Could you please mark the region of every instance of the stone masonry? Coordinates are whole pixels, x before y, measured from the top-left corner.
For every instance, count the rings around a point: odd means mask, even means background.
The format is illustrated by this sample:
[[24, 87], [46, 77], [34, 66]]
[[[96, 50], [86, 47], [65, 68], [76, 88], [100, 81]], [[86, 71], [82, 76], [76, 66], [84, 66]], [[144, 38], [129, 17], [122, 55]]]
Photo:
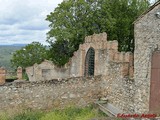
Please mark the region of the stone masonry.
[[[79, 50], [75, 52], [73, 57], [70, 60], [64, 67], [60, 68], [56, 66], [50, 61], [46, 60], [40, 64], [36, 64], [33, 66], [26, 69], [28, 75], [31, 82], [16, 82], [7, 84], [1, 88], [1, 95], [3, 96], [3, 92], [7, 92], [5, 97], [0, 97], [5, 103], [1, 103], [2, 109], [6, 109], [10, 107], [10, 106], [18, 108], [22, 106], [32, 108], [38, 108], [44, 109], [48, 107], [52, 107], [57, 105], [61, 107], [65, 104], [72, 103], [79, 103], [80, 105], [94, 102], [102, 97], [107, 97], [110, 103], [119, 108], [123, 111], [128, 112], [134, 112], [133, 101], [134, 87], [130, 86], [133, 82], [133, 54], [129, 52], [118, 52], [118, 45], [117, 41], [107, 41], [107, 34], [105, 33], [91, 35], [85, 38], [85, 43], [79, 46]], [[85, 58], [88, 51], [91, 47], [95, 50], [94, 67], [94, 76], [100, 75], [102, 77], [84, 77], [85, 64]], [[17, 74], [21, 73], [21, 68], [17, 68]], [[42, 103], [46, 101], [47, 104]]]
[[[19, 82], [7, 83], [0, 88], [0, 95], [1, 101], [5, 101], [1, 105], [1, 109], [7, 109], [11, 106], [16, 108], [23, 107], [47, 109], [45, 108], [50, 107], [58, 106], [63, 107], [63, 105], [71, 103], [77, 103], [80, 105], [86, 105], [94, 102], [102, 97], [107, 97], [110, 103], [119, 108], [123, 111], [128, 112], [134, 112], [133, 104], [132, 103], [133, 99], [134, 89], [131, 85], [134, 81], [132, 80], [133, 76], [133, 54], [129, 52], [118, 52], [118, 45], [117, 41], [107, 41], [107, 34], [105, 33], [91, 35], [85, 38], [85, 43], [79, 46], [79, 50], [75, 52], [73, 57], [70, 60], [64, 67], [60, 68], [56, 66], [50, 61], [46, 60], [40, 64], [36, 64], [33, 66], [27, 68], [26, 71], [29, 77], [30, 82]], [[84, 77], [85, 62], [85, 58], [88, 51], [91, 47], [95, 50], [94, 67], [94, 76], [88, 77]], [[17, 68], [17, 74], [21, 73], [21, 68]], [[4, 93], [7, 93], [4, 97]]]
[[[11, 108], [22, 108], [45, 109], [56, 107], [64, 107], [65, 105], [76, 104], [74, 105], [84, 106], [90, 103], [94, 102], [102, 97], [106, 97], [110, 103], [121, 110], [125, 113], [146, 113], [150, 112], [150, 103], [151, 89], [152, 61], [152, 56], [157, 50], [160, 54], [160, 19], [156, 15], [157, 12], [160, 12], [160, 1], [158, 1], [147, 11], [140, 16], [134, 23], [135, 28], [134, 32], [135, 36], [135, 50], [134, 55], [129, 52], [118, 52], [118, 42], [115, 40], [111, 41], [107, 40], [107, 34], [105, 33], [91, 35], [86, 37], [84, 44], [80, 45], [78, 50], [74, 54], [74, 55], [70, 60], [65, 66], [60, 68], [55, 65], [50, 61], [46, 60], [40, 64], [35, 64], [32, 66], [25, 69], [27, 73], [30, 81], [27, 82], [23, 81], [17, 81], [10, 83], [5, 83], [5, 73], [4, 69], [0, 69], [0, 84], [4, 84], [0, 86], [0, 102], [0, 110], [5, 110]], [[92, 61], [93, 66], [89, 68], [89, 62], [87, 59], [88, 51], [92, 48], [92, 52], [94, 57], [94, 61]], [[85, 70], [90, 69], [95, 72], [93, 76], [85, 76]], [[156, 88], [160, 94], [160, 86]], [[158, 95], [155, 100], [159, 99]], [[159, 64], [159, 58], [157, 61]], [[154, 79], [158, 81], [159, 79]], [[19, 69], [19, 73], [21, 73]], [[158, 72], [158, 76], [160, 77]]]
[[[4, 83], [6, 82], [7, 70], [5, 68], [1, 67], [0, 70], [0, 85], [6, 84]], [[22, 69], [23, 68], [19, 67], [17, 69], [17, 78], [18, 80], [22, 80], [22, 76], [23, 72], [22, 74]]]
[[85, 66], [85, 58], [89, 48], [93, 48], [95, 51], [95, 55], [94, 64], [95, 62], [94, 71], [94, 75], [106, 75], [108, 70], [109, 69], [105, 66], [108, 66], [110, 62], [119, 63], [123, 64], [122, 65], [121, 69], [121, 75], [124, 76], [128, 76], [133, 77], [133, 54], [129, 52], [125, 53], [126, 52], [118, 52], [118, 43], [116, 40], [112, 41], [107, 41], [107, 35], [106, 33], [102, 33], [100, 34], [96, 34], [89, 36], [88, 35], [85, 39], [85, 43], [80, 45], [78, 50], [75, 53], [74, 51], [74, 55], [70, 60], [65, 66], [60, 68], [55, 65], [50, 61], [45, 60], [45, 61], [38, 65], [39, 64], [36, 64], [32, 66], [27, 68], [26, 71], [29, 77], [30, 81], [45, 80], [50, 80], [60, 78], [58, 79], [74, 77], [79, 77], [84, 76]]
[[5, 82], [6, 76], [6, 72], [5, 68], [1, 67], [0, 70], [0, 85], [3, 85]]
[[17, 70], [17, 78], [18, 80], [22, 80], [22, 76], [23, 72], [22, 67], [18, 67]]
[[134, 105], [135, 103], [135, 112], [143, 112], [141, 113], [148, 112], [149, 110], [150, 93], [150, 89], [151, 69], [151, 65], [152, 55], [154, 51], [160, 50], [160, 19], [156, 17], [156, 13], [159, 12], [160, 12], [160, 1], [156, 3], [147, 11], [134, 22], [135, 45], [134, 58], [134, 76], [136, 88], [135, 100]]
[[102, 94], [100, 86], [97, 85], [100, 84], [101, 80], [101, 76], [95, 76], [94, 78], [92, 77], [87, 78], [81, 77], [72, 78], [68, 79], [57, 80], [39, 81], [30, 82], [30, 81], [16, 81], [11, 83], [7, 83], [3, 86], [0, 86], [0, 112], [3, 111], [10, 109], [30, 108], [33, 109], [48, 109], [52, 108], [52, 109], [57, 107], [59, 108], [64, 107], [70, 105], [86, 106], [90, 103], [92, 103], [98, 99], [101, 95]]

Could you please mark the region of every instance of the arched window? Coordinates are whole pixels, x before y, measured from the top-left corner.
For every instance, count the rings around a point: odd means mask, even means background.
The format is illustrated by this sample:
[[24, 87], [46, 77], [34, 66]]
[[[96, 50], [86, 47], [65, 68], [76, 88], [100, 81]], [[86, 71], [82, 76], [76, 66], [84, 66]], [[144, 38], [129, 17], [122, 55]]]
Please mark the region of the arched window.
[[94, 76], [94, 64], [95, 52], [93, 48], [92, 47], [90, 48], [89, 49], [86, 55], [85, 62], [85, 69], [84, 76]]

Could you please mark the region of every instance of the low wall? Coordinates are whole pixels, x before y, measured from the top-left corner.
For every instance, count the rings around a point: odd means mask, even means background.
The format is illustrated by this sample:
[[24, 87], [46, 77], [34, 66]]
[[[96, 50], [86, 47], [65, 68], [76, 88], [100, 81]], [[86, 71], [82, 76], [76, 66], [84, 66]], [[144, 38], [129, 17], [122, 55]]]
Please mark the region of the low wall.
[[101, 76], [101, 75], [93, 77], [78, 77], [59, 80], [53, 79], [55, 80], [37, 81], [17, 81], [0, 86], [0, 102], [0, 111], [7, 110], [11, 108], [13, 109], [17, 109], [21, 110], [21, 108], [42, 109], [49, 109], [57, 107], [59, 108], [64, 107], [70, 105], [85, 106], [89, 104], [94, 102], [102, 97], [107, 97], [109, 101], [109, 103], [111, 103], [116, 107], [120, 109], [126, 113], [134, 113], [134, 96], [135, 92], [134, 82], [133, 80], [129, 80], [129, 78], [123, 78], [121, 72], [120, 74], [121, 65], [123, 64], [116, 63], [118, 64], [113, 63], [115, 64], [109, 64], [111, 65], [107, 67], [112, 70], [114, 71], [108, 71], [109, 76], [111, 77], [105, 76]]
[[47, 109], [55, 107], [63, 107], [68, 105], [73, 104], [80, 106], [84, 106], [90, 103], [92, 103], [103, 95], [102, 94], [101, 88], [99, 85], [101, 81], [101, 76], [95, 76], [94, 78], [90, 77], [88, 78], [80, 77], [67, 79], [59, 80], [60, 81], [56, 80], [43, 81], [35, 82], [17, 81], [10, 83], [6, 83], [5, 85], [1, 86], [0, 87], [0, 110], [6, 110], [12, 108], [12, 109], [17, 108], [22, 108], [43, 109]]

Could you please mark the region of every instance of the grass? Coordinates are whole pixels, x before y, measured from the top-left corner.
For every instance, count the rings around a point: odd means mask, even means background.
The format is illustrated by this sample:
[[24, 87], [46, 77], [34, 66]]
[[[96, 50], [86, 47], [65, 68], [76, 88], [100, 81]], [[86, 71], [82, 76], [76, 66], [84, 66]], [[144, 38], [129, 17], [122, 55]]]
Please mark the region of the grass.
[[1, 113], [0, 116], [0, 120], [89, 120], [93, 118], [103, 117], [105, 115], [101, 113], [96, 109], [91, 106], [88, 107], [83, 108], [73, 107], [68, 107], [64, 109], [60, 110], [53, 110], [48, 112], [44, 111], [38, 111], [26, 110], [17, 114], [16, 114], [12, 116], [10, 116], [5, 113]]

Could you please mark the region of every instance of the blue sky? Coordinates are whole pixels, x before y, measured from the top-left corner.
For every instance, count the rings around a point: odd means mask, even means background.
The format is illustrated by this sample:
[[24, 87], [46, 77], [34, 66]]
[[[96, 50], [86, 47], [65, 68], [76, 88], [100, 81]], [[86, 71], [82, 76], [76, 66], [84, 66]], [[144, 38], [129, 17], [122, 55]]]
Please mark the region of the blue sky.
[[53, 11], [56, 6], [64, 0], [0, 0], [0, 44], [15, 44], [19, 43], [26, 44], [30, 43], [34, 41], [38, 41], [44, 44], [46, 44], [46, 34], [49, 29], [48, 24], [49, 24], [46, 20], [45, 22], [46, 15]]

